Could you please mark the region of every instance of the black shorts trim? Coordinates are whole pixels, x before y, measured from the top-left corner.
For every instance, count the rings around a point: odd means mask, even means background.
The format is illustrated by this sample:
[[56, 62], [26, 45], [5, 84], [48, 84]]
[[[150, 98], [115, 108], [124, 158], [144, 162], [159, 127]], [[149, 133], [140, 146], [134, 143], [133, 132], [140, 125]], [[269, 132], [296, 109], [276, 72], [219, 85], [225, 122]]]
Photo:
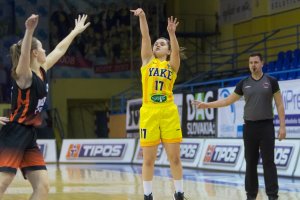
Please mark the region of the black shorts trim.
[[0, 172], [9, 173], [11, 173], [16, 174], [17, 170], [17, 169], [10, 167], [0, 167]]
[[25, 180], [26, 178], [27, 180], [26, 173], [29, 171], [44, 170], [47, 170], [46, 166], [42, 166], [44, 165], [40, 166], [33, 166], [25, 167], [21, 168], [21, 171]]

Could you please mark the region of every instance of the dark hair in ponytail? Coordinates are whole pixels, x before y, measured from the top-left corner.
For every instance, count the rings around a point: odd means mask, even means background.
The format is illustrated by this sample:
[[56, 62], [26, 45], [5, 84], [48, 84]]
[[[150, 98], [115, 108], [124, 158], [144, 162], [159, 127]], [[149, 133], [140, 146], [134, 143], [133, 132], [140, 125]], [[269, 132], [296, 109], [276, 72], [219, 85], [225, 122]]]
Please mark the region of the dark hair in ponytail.
[[[11, 46], [10, 49], [10, 54], [12, 62], [12, 67], [11, 74], [12, 78], [16, 80], [18, 78], [16, 73], [16, 69], [18, 64], [21, 53], [22, 40], [19, 41]], [[38, 39], [34, 37], [33, 36], [31, 46], [31, 50], [37, 49]]]

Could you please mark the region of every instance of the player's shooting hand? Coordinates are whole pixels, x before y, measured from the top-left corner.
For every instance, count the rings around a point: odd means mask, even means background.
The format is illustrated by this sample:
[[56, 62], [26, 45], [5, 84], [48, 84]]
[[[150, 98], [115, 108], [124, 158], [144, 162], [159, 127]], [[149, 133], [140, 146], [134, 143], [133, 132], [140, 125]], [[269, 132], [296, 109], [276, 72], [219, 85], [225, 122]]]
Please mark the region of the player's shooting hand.
[[146, 14], [144, 13], [143, 9], [139, 8], [138, 9], [132, 10], [129, 11], [131, 12], [135, 15], [133, 16], [141, 16]]
[[176, 29], [179, 24], [179, 21], [178, 23], [177, 18], [173, 18], [173, 16], [172, 16], [168, 18], [168, 24], [167, 29], [169, 33], [175, 33], [176, 31]]

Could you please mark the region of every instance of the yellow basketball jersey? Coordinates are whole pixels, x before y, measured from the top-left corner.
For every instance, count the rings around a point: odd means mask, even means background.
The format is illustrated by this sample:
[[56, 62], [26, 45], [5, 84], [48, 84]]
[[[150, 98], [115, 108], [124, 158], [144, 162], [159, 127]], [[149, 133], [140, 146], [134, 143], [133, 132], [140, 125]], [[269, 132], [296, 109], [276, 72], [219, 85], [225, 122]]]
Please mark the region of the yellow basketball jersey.
[[149, 63], [141, 67], [142, 80], [143, 94], [143, 104], [152, 104], [165, 103], [172, 102], [174, 98], [173, 95], [173, 89], [174, 83], [177, 77], [177, 74], [170, 65], [168, 61], [161, 61], [157, 58], [153, 58]]

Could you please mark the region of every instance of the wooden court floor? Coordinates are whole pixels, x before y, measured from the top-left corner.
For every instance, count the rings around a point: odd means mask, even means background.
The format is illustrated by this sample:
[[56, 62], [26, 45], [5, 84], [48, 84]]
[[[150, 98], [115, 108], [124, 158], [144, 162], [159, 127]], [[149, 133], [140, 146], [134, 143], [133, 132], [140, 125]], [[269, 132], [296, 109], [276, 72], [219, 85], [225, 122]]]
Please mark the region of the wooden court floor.
[[[50, 182], [50, 189], [49, 200], [143, 200], [143, 193], [141, 175], [141, 166], [121, 165], [94, 165], [48, 165], [48, 170]], [[244, 175], [216, 172], [202, 172], [198, 170], [184, 169], [184, 184], [186, 196], [190, 200], [241, 200], [246, 199], [243, 185]], [[168, 168], [156, 168], [153, 189], [155, 200], [172, 200], [172, 195], [174, 191], [170, 177], [170, 172]], [[29, 198], [32, 190], [29, 183], [24, 180], [20, 172], [18, 172], [17, 176], [6, 192], [3, 200], [25, 200]], [[280, 200], [300, 200], [300, 179], [293, 179], [281, 178], [279, 182], [280, 184]], [[267, 200], [263, 190], [263, 178], [260, 176], [260, 183], [261, 187], [257, 200]]]

